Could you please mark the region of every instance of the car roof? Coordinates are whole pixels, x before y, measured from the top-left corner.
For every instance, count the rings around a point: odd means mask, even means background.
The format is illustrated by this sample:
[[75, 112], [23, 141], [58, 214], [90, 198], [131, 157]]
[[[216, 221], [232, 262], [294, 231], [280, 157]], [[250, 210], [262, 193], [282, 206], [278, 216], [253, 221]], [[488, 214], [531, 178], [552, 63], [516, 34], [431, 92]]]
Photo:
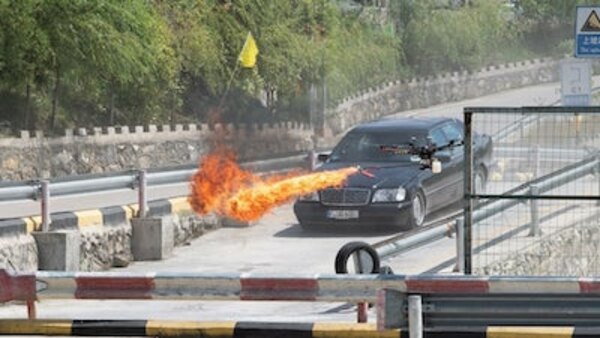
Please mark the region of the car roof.
[[401, 118], [391, 118], [374, 121], [361, 124], [352, 129], [351, 132], [370, 132], [368, 131], [387, 132], [410, 131], [412, 132], [419, 131], [424, 133], [436, 126], [454, 120], [450, 118], [444, 117], [403, 117]]

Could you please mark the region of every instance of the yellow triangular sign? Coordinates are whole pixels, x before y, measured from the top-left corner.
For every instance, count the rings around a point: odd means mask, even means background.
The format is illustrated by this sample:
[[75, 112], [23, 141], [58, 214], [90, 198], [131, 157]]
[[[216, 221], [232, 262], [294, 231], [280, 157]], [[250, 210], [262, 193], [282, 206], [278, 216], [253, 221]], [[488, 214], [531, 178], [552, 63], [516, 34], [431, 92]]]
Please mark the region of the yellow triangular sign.
[[600, 32], [600, 19], [597, 14], [595, 10], [592, 10], [586, 21], [581, 29], [582, 32]]

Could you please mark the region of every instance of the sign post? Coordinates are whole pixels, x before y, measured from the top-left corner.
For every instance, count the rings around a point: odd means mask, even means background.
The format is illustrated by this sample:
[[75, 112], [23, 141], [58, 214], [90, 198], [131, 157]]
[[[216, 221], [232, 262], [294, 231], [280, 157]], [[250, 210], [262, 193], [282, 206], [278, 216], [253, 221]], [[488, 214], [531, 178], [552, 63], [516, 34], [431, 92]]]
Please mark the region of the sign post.
[[592, 73], [591, 62], [585, 58], [600, 58], [600, 6], [576, 6], [575, 34], [575, 59], [570, 59], [562, 60], [560, 64], [561, 90], [561, 100], [563, 106], [589, 106], [591, 102]]

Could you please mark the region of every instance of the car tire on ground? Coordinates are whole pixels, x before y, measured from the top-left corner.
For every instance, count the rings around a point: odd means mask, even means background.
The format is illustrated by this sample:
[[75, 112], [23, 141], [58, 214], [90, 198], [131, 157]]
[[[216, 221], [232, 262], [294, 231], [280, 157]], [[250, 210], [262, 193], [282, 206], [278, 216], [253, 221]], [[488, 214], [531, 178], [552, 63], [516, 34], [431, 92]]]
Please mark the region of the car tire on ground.
[[344, 274], [348, 273], [347, 264], [349, 259], [356, 253], [360, 251], [364, 251], [369, 255], [372, 260], [373, 265], [370, 272], [363, 272], [369, 274], [374, 274], [379, 273], [380, 269], [380, 259], [378, 254], [374, 248], [370, 245], [364, 242], [356, 241], [358, 242], [350, 242], [344, 245], [338, 252], [335, 259], [335, 270], [337, 274]]

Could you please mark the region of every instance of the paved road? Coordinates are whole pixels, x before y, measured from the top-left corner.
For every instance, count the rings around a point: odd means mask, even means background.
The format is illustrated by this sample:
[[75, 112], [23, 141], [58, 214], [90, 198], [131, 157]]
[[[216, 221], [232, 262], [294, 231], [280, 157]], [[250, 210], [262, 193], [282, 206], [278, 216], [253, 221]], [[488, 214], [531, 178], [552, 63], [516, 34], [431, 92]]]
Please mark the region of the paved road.
[[[332, 273], [334, 256], [341, 245], [350, 241], [359, 240], [374, 242], [384, 238], [390, 234], [345, 233], [341, 235], [329, 233], [303, 233], [296, 224], [290, 206], [286, 204], [265, 217], [255, 226], [248, 228], [228, 228], [209, 233], [194, 241], [190, 246], [177, 248], [171, 258], [158, 262], [136, 262], [121, 271], [184, 271], [274, 273], [283, 274]], [[45, 318], [151, 318], [191, 320], [250, 320], [273, 321], [352, 321], [356, 318], [354, 309], [344, 304], [307, 303], [205, 302], [161, 302], [75, 301], [71, 302], [45, 301], [39, 306], [39, 316]], [[400, 115], [448, 115], [460, 117], [464, 106], [521, 106], [546, 105], [555, 101], [559, 96], [558, 84], [547, 84], [517, 90], [513, 90], [481, 98], [400, 113]], [[438, 243], [396, 259], [407, 264], [396, 268], [396, 272], [421, 273], [449, 257], [448, 248], [453, 246], [454, 239], [447, 239], [444, 244]], [[23, 317], [26, 313], [24, 307], [8, 306], [0, 309], [0, 317]], [[98, 202], [108, 199], [113, 204], [119, 199], [129, 199], [124, 192], [117, 194], [111, 193], [94, 195]], [[64, 201], [66, 207], [79, 207], [85, 197], [70, 202]], [[170, 195], [166, 189], [158, 189], [156, 193]], [[14, 204], [15, 213], [24, 211]], [[8, 209], [0, 209], [3, 215]], [[58, 208], [59, 201], [52, 203]], [[132, 195], [130, 203], [136, 198]], [[184, 191], [185, 187], [177, 188]]]

